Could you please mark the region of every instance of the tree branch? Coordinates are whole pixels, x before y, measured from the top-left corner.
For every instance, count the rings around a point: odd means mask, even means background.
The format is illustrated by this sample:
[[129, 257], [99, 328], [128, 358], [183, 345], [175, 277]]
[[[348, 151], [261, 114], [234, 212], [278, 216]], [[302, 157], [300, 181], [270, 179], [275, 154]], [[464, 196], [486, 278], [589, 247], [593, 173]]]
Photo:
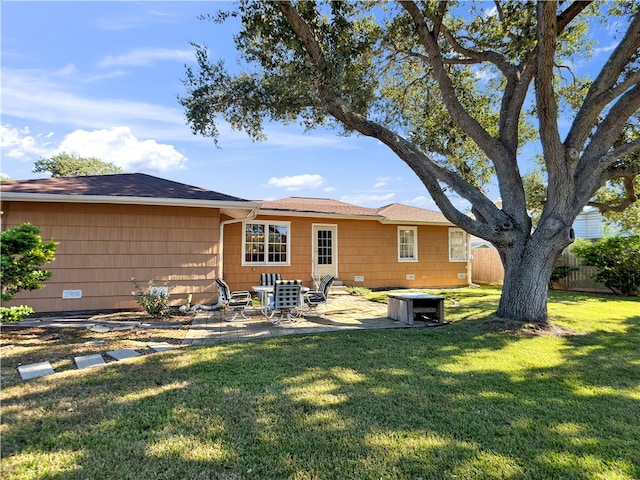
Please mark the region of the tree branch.
[[634, 188], [634, 181], [635, 175], [625, 175], [623, 181], [625, 192], [625, 196], [620, 202], [616, 203], [588, 202], [587, 205], [595, 207], [602, 213], [611, 211], [616, 212], [622, 212], [629, 206], [639, 199]]
[[618, 178], [633, 178], [640, 175], [640, 165], [633, 165], [617, 168], [612, 168], [605, 170], [600, 177], [601, 185], [610, 180]]
[[[597, 128], [590, 138], [589, 144], [584, 151], [580, 164], [580, 171], [586, 171], [597, 166], [605, 168], [613, 163], [623, 155], [612, 156], [609, 146], [614, 144], [619, 137], [628, 119], [632, 115], [640, 109], [640, 83], [638, 83], [631, 89], [626, 91], [607, 113], [606, 117], [599, 123]], [[624, 152], [621, 146], [617, 148], [618, 152]], [[630, 146], [630, 150], [635, 150], [637, 147]]]
[[556, 50], [557, 38], [557, 21], [555, 12], [557, 5], [556, 1], [538, 2], [538, 31], [537, 66], [535, 79], [537, 112], [540, 124], [540, 135], [545, 157], [547, 161], [552, 161], [556, 164], [547, 171], [554, 172], [563, 158], [562, 151], [562, 144], [557, 125], [558, 111], [553, 84], [554, 54]]
[[417, 5], [412, 1], [405, 0], [399, 2], [413, 20], [420, 41], [426, 50], [430, 65], [432, 66], [434, 75], [441, 91], [443, 100], [448, 111], [458, 126], [473, 139], [489, 158], [494, 159], [508, 155], [503, 146], [486, 131], [479, 122], [472, 117], [464, 108], [459, 101], [450, 78], [444, 66], [443, 60], [436, 39], [427, 27], [425, 19]]
[[[413, 144], [385, 127], [366, 118], [352, 109], [347, 102], [328, 87], [323, 76], [326, 63], [320, 46], [313, 33], [290, 2], [278, 2], [277, 6], [296, 34], [303, 42], [312, 62], [318, 69], [317, 87], [324, 109], [339, 121], [364, 135], [376, 138], [384, 143], [396, 153], [418, 176], [426, 187], [438, 206], [449, 220], [470, 232], [494, 242], [503, 243], [510, 241], [508, 231], [514, 227], [511, 220], [478, 190], [453, 171], [441, 167]], [[492, 218], [493, 225], [478, 222], [461, 212], [453, 205], [440, 185], [439, 180], [448, 185], [456, 192], [471, 203], [482, 212], [484, 218]]]
[[604, 109], [608, 105], [631, 86], [638, 83], [638, 76], [637, 72], [616, 86], [616, 83], [630, 60], [637, 52], [640, 47], [640, 12], [634, 16], [624, 37], [614, 51], [589, 89], [582, 105], [576, 116], [565, 143], [568, 147], [581, 151]]
[[592, 0], [586, 1], [575, 1], [569, 4], [569, 5], [557, 18], [557, 29], [559, 35], [562, 32], [570, 22], [592, 3]]

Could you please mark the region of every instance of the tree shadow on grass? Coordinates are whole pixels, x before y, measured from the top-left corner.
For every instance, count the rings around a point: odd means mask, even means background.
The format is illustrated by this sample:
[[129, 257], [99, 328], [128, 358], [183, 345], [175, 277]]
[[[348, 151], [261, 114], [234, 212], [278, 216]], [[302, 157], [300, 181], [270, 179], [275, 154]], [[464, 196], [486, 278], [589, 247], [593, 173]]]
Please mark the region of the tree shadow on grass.
[[20, 389], [13, 387], [3, 392], [3, 472], [7, 478], [177, 478], [276, 478], [359, 478], [589, 479], [607, 475], [628, 479], [640, 477], [640, 444], [637, 394], [639, 318], [626, 319], [624, 331], [595, 333], [579, 336], [548, 339], [487, 329], [488, 319], [459, 322], [445, 329], [353, 331], [242, 342], [153, 355], [127, 363], [112, 364], [92, 372], [78, 371], [45, 377]]

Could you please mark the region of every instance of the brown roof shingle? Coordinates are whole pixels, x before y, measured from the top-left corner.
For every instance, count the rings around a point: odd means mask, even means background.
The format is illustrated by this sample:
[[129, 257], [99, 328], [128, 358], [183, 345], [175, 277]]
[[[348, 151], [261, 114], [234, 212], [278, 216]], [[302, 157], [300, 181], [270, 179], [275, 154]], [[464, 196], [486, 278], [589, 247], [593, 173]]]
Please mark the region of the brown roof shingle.
[[380, 221], [397, 222], [443, 224], [453, 225], [439, 212], [433, 211], [396, 203], [385, 206], [378, 209], [362, 207], [335, 200], [320, 198], [294, 197], [262, 202], [262, 210], [270, 210], [284, 212], [312, 213], [365, 217], [371, 217]]
[[261, 209], [271, 210], [331, 214], [353, 216], [378, 216], [376, 209], [362, 207], [334, 200], [321, 198], [292, 197], [282, 199], [269, 201], [264, 201]]
[[71, 177], [55, 177], [31, 180], [1, 181], [0, 190], [3, 193], [9, 192], [14, 193], [83, 196], [116, 197], [127, 197], [188, 200], [223, 201], [241, 202], [248, 200], [164, 179], [141, 173], [121, 174]]
[[395, 203], [380, 208], [376, 211], [381, 215], [392, 221], [402, 221], [428, 223], [444, 223], [449, 224], [451, 223], [442, 213], [397, 203]]

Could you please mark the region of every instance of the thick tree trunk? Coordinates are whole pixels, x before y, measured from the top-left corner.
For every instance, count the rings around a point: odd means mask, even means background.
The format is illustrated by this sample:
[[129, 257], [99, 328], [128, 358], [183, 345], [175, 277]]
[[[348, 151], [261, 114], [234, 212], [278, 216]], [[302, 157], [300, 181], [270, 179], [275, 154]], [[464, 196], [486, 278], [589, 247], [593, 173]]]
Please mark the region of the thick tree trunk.
[[500, 252], [505, 272], [503, 289], [497, 313], [500, 317], [526, 322], [544, 324], [548, 323], [547, 302], [548, 284], [556, 261], [566, 245], [570, 243], [569, 239], [557, 238], [530, 239], [524, 245], [501, 249]]

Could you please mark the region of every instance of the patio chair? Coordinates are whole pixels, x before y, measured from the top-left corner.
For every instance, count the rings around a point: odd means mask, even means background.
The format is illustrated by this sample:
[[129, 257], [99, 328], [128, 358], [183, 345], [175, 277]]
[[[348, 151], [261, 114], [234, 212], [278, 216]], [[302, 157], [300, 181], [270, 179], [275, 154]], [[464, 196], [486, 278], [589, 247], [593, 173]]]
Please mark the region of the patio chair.
[[272, 318], [275, 313], [280, 313], [280, 317], [271, 321], [275, 326], [285, 319], [292, 323], [296, 322], [295, 316], [300, 316], [302, 280], [276, 280], [274, 287], [274, 292], [270, 299], [270, 303], [268, 309]]
[[260, 276], [260, 286], [272, 286], [274, 285], [276, 281], [281, 280], [281, 274], [279, 273], [261, 273]]
[[317, 290], [310, 290], [304, 294], [304, 302], [308, 307], [310, 311], [317, 311], [318, 305], [327, 303], [329, 290], [331, 286], [335, 279], [335, 277], [328, 274], [321, 281]]
[[225, 308], [232, 310], [234, 313], [233, 317], [224, 319], [227, 321], [234, 321], [239, 314], [244, 318], [248, 319], [244, 312], [245, 308], [252, 305], [252, 299], [250, 291], [230, 291], [229, 287], [223, 279], [217, 277], [216, 281], [221, 299], [221, 305]]

